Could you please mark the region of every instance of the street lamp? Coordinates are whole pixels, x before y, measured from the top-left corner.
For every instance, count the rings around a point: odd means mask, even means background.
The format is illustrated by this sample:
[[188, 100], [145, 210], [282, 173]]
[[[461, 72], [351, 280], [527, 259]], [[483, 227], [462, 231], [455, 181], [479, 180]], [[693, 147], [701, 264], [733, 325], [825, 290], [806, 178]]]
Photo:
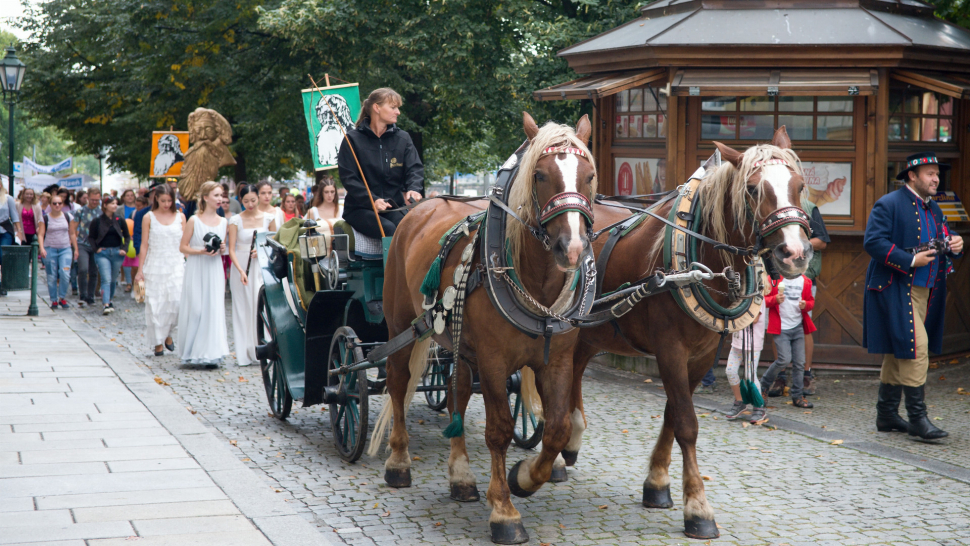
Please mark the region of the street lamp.
[[9, 136], [8, 140], [9, 152], [9, 194], [14, 196], [14, 106], [17, 94], [19, 93], [24, 76], [26, 67], [24, 63], [17, 58], [14, 47], [10, 46], [6, 48], [6, 55], [0, 62], [1, 73], [0, 74], [0, 82], [9, 112]]

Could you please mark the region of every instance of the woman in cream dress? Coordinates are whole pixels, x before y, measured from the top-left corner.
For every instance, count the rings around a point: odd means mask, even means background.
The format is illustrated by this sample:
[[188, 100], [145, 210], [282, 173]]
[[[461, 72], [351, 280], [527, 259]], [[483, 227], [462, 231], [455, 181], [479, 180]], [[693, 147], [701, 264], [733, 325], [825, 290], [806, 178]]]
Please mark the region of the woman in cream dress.
[[255, 249], [251, 251], [253, 238], [259, 233], [276, 230], [274, 216], [263, 212], [257, 207], [258, 197], [254, 187], [247, 185], [238, 189], [237, 194], [246, 211], [232, 217], [229, 221], [227, 245], [232, 266], [230, 273], [229, 283], [232, 296], [232, 320], [237, 366], [247, 366], [256, 361], [255, 351], [256, 341], [256, 302], [260, 288], [263, 284], [262, 277]]
[[[227, 221], [217, 215], [216, 211], [222, 199], [222, 188], [217, 182], [208, 181], [200, 187], [197, 212], [186, 223], [179, 250], [186, 255], [185, 279], [181, 296], [178, 325], [179, 353], [183, 364], [201, 364], [212, 369], [217, 368], [224, 357], [229, 354], [225, 312], [225, 279], [221, 256], [226, 250]], [[218, 251], [206, 251], [204, 237], [209, 233], [214, 233], [223, 241]]]
[[154, 356], [163, 356], [163, 347], [171, 351], [175, 350], [173, 334], [178, 323], [180, 300], [182, 293], [185, 268], [185, 259], [179, 249], [186, 221], [184, 216], [177, 208], [174, 191], [166, 184], [162, 184], [153, 189], [153, 209], [142, 218], [142, 236], [139, 254], [142, 258], [134, 281], [145, 281], [146, 336], [154, 348]]

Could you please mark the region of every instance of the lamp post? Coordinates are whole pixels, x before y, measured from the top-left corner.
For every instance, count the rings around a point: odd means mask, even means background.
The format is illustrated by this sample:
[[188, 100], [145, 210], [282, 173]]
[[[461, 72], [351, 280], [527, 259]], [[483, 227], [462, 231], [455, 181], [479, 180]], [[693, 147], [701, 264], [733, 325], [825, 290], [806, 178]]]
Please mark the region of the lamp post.
[[14, 108], [16, 97], [20, 90], [26, 68], [24, 63], [17, 58], [14, 47], [9, 45], [6, 49], [6, 55], [0, 62], [1, 73], [0, 74], [0, 82], [9, 112], [9, 136], [8, 140], [9, 152], [9, 194], [14, 196]]
[[101, 147], [97, 153], [93, 156], [99, 161], [99, 185], [101, 194], [103, 195], [103, 161], [106, 156], [106, 148]]

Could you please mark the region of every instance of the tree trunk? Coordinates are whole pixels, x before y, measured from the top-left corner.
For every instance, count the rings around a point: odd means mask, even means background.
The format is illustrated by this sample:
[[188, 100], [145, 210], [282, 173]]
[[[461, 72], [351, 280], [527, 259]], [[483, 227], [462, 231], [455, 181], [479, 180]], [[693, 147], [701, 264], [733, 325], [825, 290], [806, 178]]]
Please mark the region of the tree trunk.
[[236, 164], [234, 167], [234, 179], [237, 184], [247, 182], [247, 175], [245, 155], [243, 151], [237, 151], [236, 160]]

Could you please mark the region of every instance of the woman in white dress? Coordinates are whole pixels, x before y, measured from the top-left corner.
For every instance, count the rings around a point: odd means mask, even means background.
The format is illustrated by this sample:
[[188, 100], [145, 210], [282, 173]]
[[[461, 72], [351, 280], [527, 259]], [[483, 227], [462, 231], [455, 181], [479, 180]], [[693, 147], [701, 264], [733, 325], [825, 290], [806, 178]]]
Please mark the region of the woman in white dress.
[[332, 234], [335, 222], [341, 219], [342, 215], [342, 209], [338, 202], [336, 188], [332, 177], [324, 177], [321, 181], [314, 189], [310, 207], [305, 218], [317, 221], [318, 225], [321, 224], [320, 220], [325, 221], [329, 226]]
[[256, 343], [256, 304], [258, 293], [263, 282], [255, 249], [250, 251], [255, 234], [263, 232], [276, 230], [274, 217], [259, 210], [257, 193], [253, 186], [247, 185], [237, 188], [237, 195], [246, 210], [234, 216], [229, 220], [227, 246], [232, 265], [229, 282], [232, 299], [232, 320], [237, 366], [247, 366], [256, 361], [255, 349]]
[[174, 192], [167, 184], [161, 183], [152, 190], [153, 200], [152, 210], [143, 217], [141, 245], [139, 252], [141, 259], [135, 281], [145, 281], [145, 298], [146, 336], [154, 347], [154, 356], [163, 356], [163, 348], [175, 352], [175, 345], [172, 336], [178, 322], [185, 267], [185, 259], [179, 249], [186, 221], [184, 215], [178, 210]]
[[[186, 256], [185, 275], [181, 297], [178, 322], [178, 349], [183, 364], [202, 364], [211, 369], [217, 368], [225, 356], [229, 353], [224, 302], [225, 294], [225, 277], [220, 254], [226, 252], [227, 221], [216, 214], [222, 198], [222, 188], [218, 183], [210, 181], [204, 183], [199, 191], [197, 212], [186, 223], [179, 250]], [[206, 251], [204, 238], [209, 232], [217, 236], [222, 242], [218, 251]]]
[[283, 211], [279, 208], [272, 205], [273, 193], [272, 185], [268, 181], [263, 181], [256, 184], [256, 191], [258, 195], [258, 207], [260, 211], [273, 217], [277, 230], [284, 224]]

